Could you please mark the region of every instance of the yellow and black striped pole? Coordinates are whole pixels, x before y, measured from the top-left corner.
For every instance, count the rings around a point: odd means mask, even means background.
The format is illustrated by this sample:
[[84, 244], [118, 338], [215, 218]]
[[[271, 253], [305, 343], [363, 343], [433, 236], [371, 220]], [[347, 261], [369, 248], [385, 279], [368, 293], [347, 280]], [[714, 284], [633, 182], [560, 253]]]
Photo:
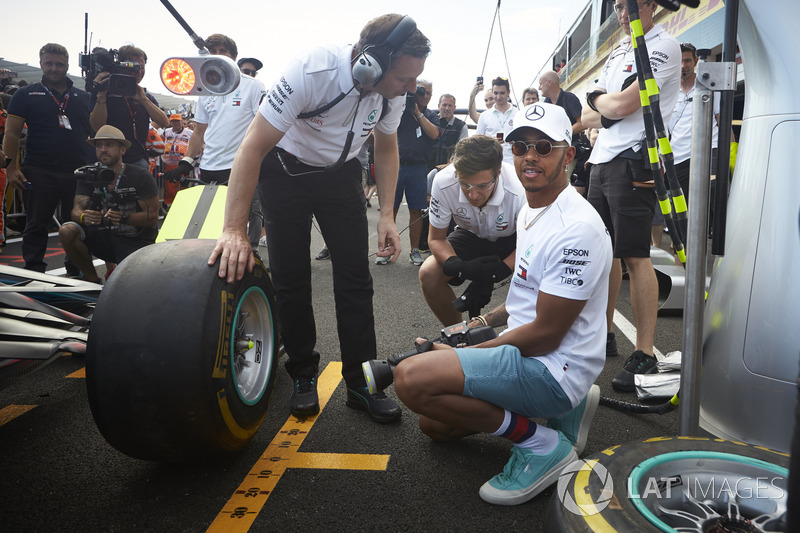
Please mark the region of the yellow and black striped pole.
[[[670, 233], [674, 250], [682, 264], [686, 263], [685, 249], [675, 220], [685, 220], [687, 205], [683, 192], [678, 182], [674, 167], [674, 157], [660, 110], [659, 89], [653, 75], [639, 13], [638, 0], [626, 0], [637, 71], [646, 137], [647, 155], [654, 182], [659, 205]], [[659, 160], [659, 150], [661, 155], [670, 189], [668, 195]], [[675, 208], [673, 217], [672, 203]]]

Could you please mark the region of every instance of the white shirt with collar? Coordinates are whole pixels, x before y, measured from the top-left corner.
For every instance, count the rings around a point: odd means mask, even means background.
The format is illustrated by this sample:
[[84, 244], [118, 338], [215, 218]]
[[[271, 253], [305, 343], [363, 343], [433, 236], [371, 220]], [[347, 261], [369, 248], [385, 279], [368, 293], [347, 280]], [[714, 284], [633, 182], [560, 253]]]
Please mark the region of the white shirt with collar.
[[[689, 159], [691, 155], [693, 112], [693, 101], [694, 85], [686, 93], [679, 87], [679, 96], [669, 123], [670, 143], [674, 158], [674, 163], [678, 164]], [[712, 148], [718, 148], [718, 136], [719, 128], [715, 119], [712, 123]], [[720, 112], [720, 93], [714, 93], [713, 113], [716, 118]]]
[[[659, 25], [655, 25], [645, 36], [645, 40], [655, 81], [659, 87], [660, 101], [660, 111], [665, 125], [668, 124], [671, 114], [677, 100], [680, 83], [681, 51], [678, 42]], [[639, 149], [641, 141], [645, 139], [645, 129], [643, 119], [643, 110], [640, 108], [609, 128], [601, 128], [589, 160], [593, 164], [607, 163], [629, 148]], [[613, 51], [602, 69], [596, 87], [610, 93], [620, 91], [623, 83], [630, 76], [637, 73], [634, 51], [630, 36], [625, 36]]]
[[[513, 128], [513, 116], [519, 110], [514, 106], [509, 104], [509, 108], [505, 112], [501, 112], [494, 107], [482, 112], [479, 117], [476, 133], [496, 138], [497, 133], [503, 133], [503, 139]], [[513, 155], [511, 151], [510, 143], [502, 142], [504, 162], [513, 165]]]
[[459, 228], [466, 229], [480, 238], [493, 242], [502, 237], [513, 235], [516, 230], [516, 221], [518, 213], [527, 204], [524, 190], [513, 166], [503, 163], [494, 192], [484, 207], [480, 208], [472, 206], [458, 183], [454, 166], [449, 165], [437, 173], [433, 181], [429, 214], [429, 223], [435, 227], [443, 230], [449, 226], [451, 219], [455, 221]]
[[209, 125], [203, 137], [205, 144], [200, 161], [200, 168], [206, 170], [226, 170], [232, 168], [234, 157], [252, 120], [256, 114], [266, 90], [262, 82], [243, 74], [239, 85], [233, 93], [223, 96], [204, 96], [199, 98], [196, 116], [196, 122]]
[[[277, 146], [297, 157], [303, 163], [313, 166], [324, 166], [334, 164], [339, 158], [352, 124], [355, 135], [347, 159], [355, 158], [374, 127], [386, 135], [396, 132], [405, 103], [405, 96], [388, 99], [388, 110], [384, 118], [380, 120], [383, 109], [383, 97], [376, 92], [367, 93], [359, 100], [360, 94], [354, 87], [351, 65], [353, 45], [320, 47], [305, 52], [288, 64], [283, 74], [268, 92], [260, 108], [260, 112], [271, 125], [285, 134]], [[343, 92], [348, 94], [330, 109], [319, 115], [305, 119], [297, 119], [298, 114], [317, 110], [337, 97]]]

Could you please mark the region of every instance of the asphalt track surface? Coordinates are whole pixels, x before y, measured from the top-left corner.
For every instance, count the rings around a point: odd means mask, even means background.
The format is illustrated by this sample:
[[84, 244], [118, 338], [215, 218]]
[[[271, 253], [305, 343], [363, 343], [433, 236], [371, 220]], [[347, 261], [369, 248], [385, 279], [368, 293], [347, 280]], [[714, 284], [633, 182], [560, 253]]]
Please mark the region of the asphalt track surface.
[[[433, 443], [418, 430], [416, 416], [405, 408], [400, 424], [375, 425], [364, 413], [345, 407], [345, 386], [340, 380], [330, 261], [312, 261], [313, 291], [318, 333], [317, 349], [322, 354], [320, 392], [323, 408], [319, 416], [301, 423], [287, 413], [291, 382], [281, 363], [270, 410], [252, 442], [238, 454], [214, 462], [174, 465], [145, 462], [127, 457], [110, 446], [98, 432], [88, 405], [82, 357], [65, 356], [0, 391], [0, 530], [11, 532], [44, 531], [181, 532], [212, 531], [544, 531], [543, 519], [554, 490], [552, 486], [527, 504], [503, 508], [485, 503], [477, 496], [480, 485], [502, 470], [509, 456], [509, 441], [481, 434], [450, 444]], [[404, 250], [395, 265], [371, 266], [375, 287], [374, 303], [380, 357], [409, 350], [417, 335], [435, 336], [440, 328], [421, 297], [416, 268], [408, 261], [408, 233], [401, 234]], [[624, 442], [677, 433], [677, 411], [663, 415], [628, 415], [600, 406], [593, 422], [585, 454], [591, 454]], [[609, 384], [634, 347], [625, 335], [623, 318], [632, 322], [628, 284], [625, 280], [617, 308], [622, 328], [616, 327], [620, 356], [607, 361], [598, 383], [604, 396], [635, 402], [635, 394], [617, 394]], [[655, 347], [664, 354], [681, 348], [682, 317], [658, 316]], [[375, 230], [378, 214], [374, 206], [369, 210], [371, 241], [376, 243]], [[313, 259], [323, 242], [315, 231], [310, 255]], [[398, 217], [398, 228], [405, 228], [409, 216], [403, 206]], [[507, 286], [495, 292], [491, 306], [503, 301]], [[11, 244], [2, 253], [8, 261], [14, 252]], [[55, 256], [50, 268], [62, 267]]]

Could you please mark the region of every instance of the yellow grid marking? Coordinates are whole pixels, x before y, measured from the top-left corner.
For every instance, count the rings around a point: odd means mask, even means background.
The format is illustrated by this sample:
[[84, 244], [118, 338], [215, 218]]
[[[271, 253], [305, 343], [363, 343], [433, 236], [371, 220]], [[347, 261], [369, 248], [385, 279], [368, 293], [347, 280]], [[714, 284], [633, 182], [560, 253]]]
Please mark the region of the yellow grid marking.
[[24, 414], [37, 406], [35, 405], [10, 405], [0, 409], [0, 426], [5, 424]]
[[[249, 530], [287, 468], [351, 469], [356, 470], [386, 470], [390, 455], [378, 455], [325, 453], [306, 453], [297, 451], [320, 414], [302, 420], [291, 416], [256, 462], [253, 467], [206, 531], [213, 532], [245, 532]], [[331, 362], [320, 376], [318, 382], [318, 393], [321, 414], [342, 378], [341, 373], [342, 364], [338, 362]]]

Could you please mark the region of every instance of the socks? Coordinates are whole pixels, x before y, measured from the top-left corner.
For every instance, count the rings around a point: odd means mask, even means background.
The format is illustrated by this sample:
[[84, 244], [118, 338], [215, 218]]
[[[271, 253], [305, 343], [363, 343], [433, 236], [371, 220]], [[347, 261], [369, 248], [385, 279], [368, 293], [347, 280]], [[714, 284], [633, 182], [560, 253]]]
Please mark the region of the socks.
[[509, 440], [519, 447], [527, 449], [538, 455], [545, 455], [552, 452], [559, 443], [559, 436], [558, 431], [539, 425], [525, 417], [509, 411], [505, 410], [504, 421], [498, 429], [492, 435], [503, 437]]

